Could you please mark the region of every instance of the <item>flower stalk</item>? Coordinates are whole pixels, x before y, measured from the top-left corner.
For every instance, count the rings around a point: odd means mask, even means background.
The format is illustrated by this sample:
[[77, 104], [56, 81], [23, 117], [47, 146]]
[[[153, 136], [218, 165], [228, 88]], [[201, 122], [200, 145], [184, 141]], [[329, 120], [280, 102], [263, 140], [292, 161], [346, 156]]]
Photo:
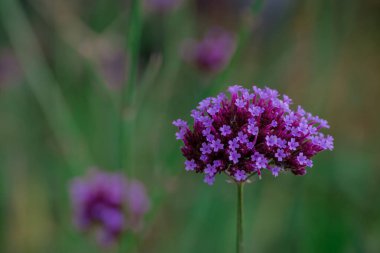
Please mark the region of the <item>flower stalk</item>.
[[126, 46], [130, 55], [130, 59], [127, 70], [128, 74], [128, 77], [122, 91], [120, 100], [120, 118], [119, 137], [120, 141], [119, 156], [119, 168], [123, 169], [127, 167], [131, 170], [132, 153], [133, 123], [135, 114], [134, 113], [134, 106], [137, 82], [139, 58], [142, 24], [142, 19], [140, 1], [138, 0], [132, 0], [131, 7], [128, 36], [126, 40]]
[[244, 243], [243, 226], [243, 222], [244, 218], [243, 213], [243, 189], [244, 183], [237, 183], [237, 229], [236, 248], [236, 252], [239, 253], [243, 253], [244, 247]]

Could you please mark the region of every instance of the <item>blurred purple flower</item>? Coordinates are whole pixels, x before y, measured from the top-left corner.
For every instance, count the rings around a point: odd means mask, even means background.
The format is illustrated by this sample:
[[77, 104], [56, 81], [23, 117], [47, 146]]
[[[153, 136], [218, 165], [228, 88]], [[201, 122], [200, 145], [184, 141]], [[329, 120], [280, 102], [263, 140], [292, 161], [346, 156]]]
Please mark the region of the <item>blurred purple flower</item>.
[[150, 202], [146, 193], [145, 186], [140, 182], [136, 180], [129, 180], [127, 186], [127, 190], [126, 192], [128, 212], [127, 227], [136, 232], [141, 229], [144, 214], [149, 210], [150, 206]]
[[19, 63], [16, 57], [11, 50], [7, 49], [0, 49], [0, 87], [5, 86], [9, 86], [16, 83], [20, 81], [22, 76], [22, 71], [20, 67]]
[[229, 62], [234, 51], [235, 47], [235, 40], [232, 34], [220, 28], [214, 28], [207, 33], [201, 41], [197, 41], [190, 39], [185, 42], [182, 47], [182, 55], [185, 61], [194, 66], [201, 71], [209, 73], [213, 73], [221, 71]]
[[144, 186], [139, 182], [134, 180], [129, 180], [119, 173], [108, 173], [95, 170], [91, 170], [87, 176], [73, 180], [70, 187], [71, 198], [74, 214], [74, 222], [79, 230], [86, 232], [94, 231], [99, 244], [103, 246], [109, 246], [115, 243], [120, 237], [125, 230], [129, 230], [136, 231], [141, 225], [142, 218], [149, 208], [149, 201], [146, 194]]
[[128, 59], [125, 51], [120, 48], [110, 48], [99, 54], [99, 65], [100, 71], [109, 87], [115, 89], [119, 89], [123, 86], [126, 81], [127, 77], [127, 61]]
[[161, 14], [169, 12], [179, 7], [183, 0], [144, 0], [144, 4], [146, 9], [149, 11], [151, 11], [157, 13], [161, 13]]
[[[307, 167], [313, 167], [311, 158], [322, 150], [333, 150], [333, 137], [326, 136], [319, 131], [323, 128], [329, 128], [327, 121], [304, 111], [300, 106], [295, 110], [290, 109], [291, 100], [286, 96], [282, 96], [275, 90], [267, 88], [261, 89], [254, 86], [253, 92], [240, 86], [236, 85], [229, 88], [231, 95], [230, 99], [220, 94], [217, 98], [207, 98], [199, 103], [198, 110], [191, 112], [194, 119], [192, 131], [184, 120], [178, 120], [173, 123], [182, 134], [184, 145], [181, 150], [186, 159], [187, 169], [191, 163], [191, 170], [205, 175], [204, 181], [208, 184], [213, 184], [216, 174], [225, 173], [231, 177], [237, 182], [244, 182], [252, 175], [257, 174], [260, 178], [262, 169], [268, 169], [276, 177], [281, 170], [288, 170], [297, 175], [304, 175]], [[220, 108], [211, 114], [207, 111], [211, 107]], [[258, 127], [253, 132], [251, 126]]]

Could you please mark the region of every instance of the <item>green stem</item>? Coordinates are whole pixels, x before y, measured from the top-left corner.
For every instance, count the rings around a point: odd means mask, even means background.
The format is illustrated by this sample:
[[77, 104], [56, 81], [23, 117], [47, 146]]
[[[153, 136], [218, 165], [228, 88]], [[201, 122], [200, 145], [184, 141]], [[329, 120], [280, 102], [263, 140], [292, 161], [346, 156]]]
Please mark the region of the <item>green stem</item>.
[[239, 253], [243, 253], [244, 244], [243, 241], [243, 185], [244, 187], [243, 183], [237, 183], [237, 233], [236, 248], [236, 252]]
[[132, 102], [136, 87], [137, 75], [138, 69], [138, 65], [140, 46], [141, 33], [142, 29], [142, 21], [140, 1], [138, 0], [132, 0], [130, 21], [127, 41], [130, 55], [129, 78], [128, 83], [125, 87], [123, 96], [125, 105]]
[[91, 154], [89, 153], [87, 144], [78, 126], [62, 91], [46, 61], [40, 44], [23, 7], [20, 0], [0, 0], [0, 20], [3, 24], [4, 30], [19, 61], [24, 72], [26, 82], [36, 100], [39, 104], [46, 118], [47, 123], [55, 136], [62, 151], [65, 159], [70, 169], [70, 174], [76, 175], [75, 168], [85, 168], [89, 164], [93, 164], [93, 160]]
[[137, 81], [139, 58], [140, 44], [142, 25], [142, 18], [140, 8], [141, 8], [139, 0], [133, 0], [131, 4], [131, 9], [127, 42], [127, 46], [130, 57], [128, 72], [128, 79], [122, 90], [120, 108], [121, 117], [120, 122], [120, 144], [119, 165], [120, 169], [124, 169], [126, 167], [125, 161], [129, 161], [128, 165], [131, 165], [131, 150], [133, 131], [133, 126], [132, 122], [134, 121], [135, 114], [133, 105], [135, 101], [135, 93]]

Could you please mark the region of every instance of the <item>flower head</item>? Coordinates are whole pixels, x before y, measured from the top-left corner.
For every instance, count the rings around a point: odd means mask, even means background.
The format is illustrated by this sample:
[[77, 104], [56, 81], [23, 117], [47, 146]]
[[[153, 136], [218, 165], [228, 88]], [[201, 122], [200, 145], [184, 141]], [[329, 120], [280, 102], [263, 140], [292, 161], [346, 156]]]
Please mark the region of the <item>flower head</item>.
[[[268, 169], [275, 177], [282, 171], [290, 171], [297, 175], [305, 175], [307, 167], [312, 167], [312, 157], [321, 151], [333, 149], [333, 138], [320, 132], [322, 128], [329, 128], [327, 121], [314, 116], [299, 107], [294, 111], [290, 109], [291, 99], [286, 96], [280, 97], [279, 93], [275, 90], [267, 88], [262, 89], [254, 86], [252, 92], [238, 85], [229, 87], [230, 99], [225, 95], [220, 95], [216, 98], [207, 98], [200, 103], [191, 130], [184, 121], [175, 121], [179, 131], [186, 131], [182, 139], [185, 145], [181, 148], [183, 155], [187, 158], [186, 170], [191, 170], [206, 175], [204, 181], [209, 184], [213, 184], [216, 175], [223, 172], [238, 182], [244, 182], [253, 174], [261, 175], [261, 169]], [[211, 114], [208, 108], [216, 108]], [[218, 160], [218, 166], [213, 165]]]
[[74, 214], [74, 221], [78, 229], [82, 231], [95, 231], [99, 244], [106, 246], [114, 244], [125, 230], [137, 230], [141, 227], [142, 217], [148, 210], [150, 205], [145, 191], [145, 187], [139, 182], [135, 180], [128, 180], [122, 175], [118, 173], [109, 173], [92, 170], [86, 177], [74, 179], [71, 184], [70, 191]]
[[203, 39], [199, 41], [189, 40], [185, 42], [182, 49], [183, 55], [184, 60], [188, 62], [195, 67], [201, 71], [211, 73], [219, 72], [221, 70], [227, 65], [234, 51], [235, 46], [235, 42], [233, 36], [228, 32], [220, 28], [214, 28], [207, 33]]

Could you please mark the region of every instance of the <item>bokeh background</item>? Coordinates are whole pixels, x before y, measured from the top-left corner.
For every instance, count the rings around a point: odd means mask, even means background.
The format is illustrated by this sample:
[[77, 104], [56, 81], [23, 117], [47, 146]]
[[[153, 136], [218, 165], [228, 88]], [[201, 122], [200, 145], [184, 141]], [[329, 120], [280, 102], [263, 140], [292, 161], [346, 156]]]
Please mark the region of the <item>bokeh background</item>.
[[[245, 188], [245, 225], [247, 252], [380, 252], [380, 199], [379, 195], [380, 169], [380, 82], [380, 2], [375, 0], [352, 0], [342, 1], [320, 0], [184, 0], [173, 9], [157, 10], [140, 0], [139, 8], [124, 0], [54, 0], [0, 0], [0, 252], [18, 253], [69, 252], [102, 252], [91, 239], [77, 232], [71, 222], [71, 210], [68, 193], [68, 183], [74, 177], [84, 175], [90, 166], [96, 166], [111, 171], [123, 171], [129, 176], [145, 183], [153, 205], [145, 220], [145, 226], [139, 235], [126, 235], [120, 247], [109, 252], [189, 253], [198, 252], [233, 252], [235, 240], [235, 216], [236, 188], [220, 177], [212, 188], [203, 183], [200, 175], [184, 172], [183, 159], [174, 136], [175, 129], [170, 123], [178, 117], [189, 119], [190, 110], [203, 98], [221, 91], [231, 84], [269, 86], [289, 95], [296, 105], [301, 103], [305, 109], [328, 120], [332, 128], [328, 132], [335, 137], [335, 151], [319, 153], [307, 175], [302, 177], [285, 174], [275, 178], [268, 173]], [[237, 48], [226, 68], [216, 73], [203, 73], [181, 59], [180, 47], [187, 38], [200, 38], [214, 26], [222, 27], [234, 34]], [[125, 133], [121, 133], [119, 126], [125, 122]], [[121, 112], [122, 101], [128, 101]]]

